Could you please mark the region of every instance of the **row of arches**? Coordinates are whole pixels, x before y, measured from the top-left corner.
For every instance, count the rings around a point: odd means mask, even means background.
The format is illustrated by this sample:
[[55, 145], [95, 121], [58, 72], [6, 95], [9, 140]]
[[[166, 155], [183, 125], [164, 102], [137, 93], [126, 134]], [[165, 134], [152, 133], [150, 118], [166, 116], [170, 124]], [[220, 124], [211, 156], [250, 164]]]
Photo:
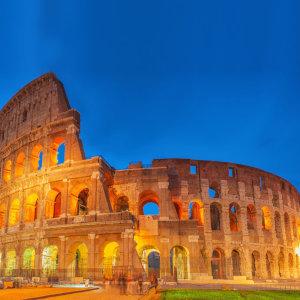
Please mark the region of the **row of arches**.
[[[12, 178], [13, 170], [14, 172], [14, 177], [18, 178], [24, 175], [27, 161], [30, 163], [30, 169], [32, 172], [37, 171], [42, 169], [44, 165], [44, 154], [45, 152], [42, 145], [38, 144], [33, 147], [29, 157], [26, 159], [25, 151], [21, 151], [18, 153], [14, 162], [14, 171], [13, 168], [13, 163], [11, 159], [7, 159], [4, 163], [2, 177], [4, 182], [9, 182]], [[49, 154], [49, 158], [50, 166], [58, 165], [63, 163], [65, 159], [65, 146], [64, 139], [60, 137], [56, 137], [53, 141], [50, 147]]]
[[[89, 190], [85, 185], [80, 185], [74, 188], [70, 196], [69, 211], [71, 215], [83, 215], [88, 213], [88, 206]], [[17, 225], [20, 221], [21, 213], [21, 202], [19, 198], [14, 198], [11, 202], [7, 210], [7, 203], [3, 202], [0, 205], [0, 228], [3, 228], [5, 225], [5, 220], [6, 212], [8, 212], [8, 226], [13, 226]], [[48, 219], [60, 217], [62, 209], [62, 196], [61, 192], [57, 189], [51, 189], [48, 193], [46, 200], [44, 204], [44, 218]], [[29, 223], [33, 222], [38, 219], [39, 210], [42, 209], [42, 206], [38, 196], [35, 192], [26, 197], [23, 206], [23, 223]]]

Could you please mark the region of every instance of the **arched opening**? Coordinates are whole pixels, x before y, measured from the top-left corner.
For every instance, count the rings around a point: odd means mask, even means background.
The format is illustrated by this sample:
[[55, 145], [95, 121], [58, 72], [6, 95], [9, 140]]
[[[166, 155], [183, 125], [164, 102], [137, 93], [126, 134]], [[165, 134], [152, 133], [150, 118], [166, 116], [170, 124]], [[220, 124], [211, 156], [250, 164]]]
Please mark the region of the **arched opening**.
[[26, 109], [25, 109], [22, 114], [22, 121], [23, 123], [26, 122], [28, 113]]
[[233, 276], [240, 276], [241, 274], [241, 261], [239, 252], [237, 250], [233, 250], [231, 254], [232, 262], [232, 266]]
[[3, 201], [0, 205], [0, 228], [4, 228], [5, 226], [5, 219], [6, 207], [6, 203], [4, 202]]
[[294, 276], [294, 262], [293, 255], [290, 253], [289, 252], [288, 259], [289, 267], [290, 277], [293, 278]]
[[182, 207], [181, 203], [177, 202], [173, 202], [174, 204], [174, 205], [176, 212], [177, 215], [179, 220], [182, 220]]
[[199, 200], [193, 200], [195, 201], [191, 201], [189, 205], [189, 219], [192, 220], [197, 220], [199, 226], [200, 225], [204, 225], [204, 207], [203, 203]]
[[230, 229], [232, 232], [236, 232], [240, 231], [240, 206], [236, 203], [231, 203], [229, 206], [229, 213]]
[[272, 253], [269, 251], [267, 251], [265, 259], [266, 259], [266, 273], [268, 278], [270, 279], [274, 277], [274, 259]]
[[258, 251], [253, 251], [252, 255], [251, 256], [252, 262], [251, 260], [252, 274], [253, 278], [259, 278], [261, 277], [260, 268], [260, 255]]
[[159, 215], [160, 213], [159, 203], [157, 195], [153, 191], [149, 191], [149, 190], [141, 193], [139, 199], [139, 214], [142, 215]]
[[114, 268], [118, 266], [119, 264], [120, 257], [119, 250], [119, 244], [116, 242], [110, 242], [105, 246], [103, 254], [102, 265], [103, 274], [104, 278], [109, 279], [113, 277], [114, 272]]
[[297, 233], [297, 225], [296, 221], [295, 216], [293, 216], [292, 223], [293, 235], [296, 240], [298, 236]]
[[55, 138], [52, 144], [50, 151], [50, 162], [52, 166], [54, 165], [58, 165], [64, 163], [65, 159], [65, 146], [64, 139], [60, 137], [56, 137], [58, 138]]
[[34, 269], [35, 259], [35, 249], [32, 247], [28, 247], [30, 248], [26, 248], [23, 253], [23, 269], [29, 270], [33, 270]]
[[281, 223], [281, 219], [280, 214], [277, 210], [275, 213], [274, 221], [275, 225], [275, 231], [277, 239], [282, 239], [282, 234]]
[[247, 226], [248, 230], [256, 230], [256, 210], [254, 205], [253, 204], [249, 204], [247, 207]]
[[38, 197], [35, 193], [28, 196], [25, 203], [25, 214], [24, 219], [25, 223], [29, 223], [33, 222], [37, 219], [38, 207]]
[[12, 164], [11, 160], [7, 160], [4, 165], [3, 174], [3, 179], [6, 183], [7, 182], [11, 180], [11, 176]]
[[85, 185], [81, 184], [74, 188], [71, 194], [70, 209], [71, 215], [86, 215], [88, 212], [88, 204], [89, 190]]
[[286, 238], [289, 243], [291, 240], [291, 235], [290, 222], [289, 217], [287, 213], [286, 214], [285, 212], [284, 217], [285, 228]]
[[60, 217], [61, 211], [61, 192], [57, 191], [59, 190], [51, 189], [48, 193], [48, 194], [45, 206], [45, 215], [46, 219], [56, 218]]
[[75, 250], [72, 263], [73, 275], [74, 273], [75, 277], [85, 277], [87, 276], [88, 256], [88, 250], [87, 246], [83, 243], [80, 243]]
[[17, 225], [19, 221], [20, 207], [20, 203], [19, 199], [14, 199], [11, 204], [9, 214], [9, 226], [13, 226]]
[[24, 174], [25, 166], [25, 156], [24, 152], [20, 152], [17, 157], [16, 160], [15, 170], [15, 174], [16, 178], [20, 177]]
[[126, 196], [122, 196], [118, 198], [115, 203], [115, 212], [117, 212], [128, 211], [129, 209], [129, 201], [127, 197]]
[[41, 170], [43, 166], [43, 153], [42, 149], [43, 149], [41, 145], [39, 144], [34, 146], [31, 155], [31, 163], [33, 171]]
[[211, 265], [212, 275], [214, 279], [220, 279], [225, 278], [225, 258], [223, 250], [219, 249], [214, 249], [212, 255], [211, 261]]
[[221, 230], [221, 220], [220, 222], [221, 210], [220, 205], [216, 203], [212, 203], [210, 206], [210, 210], [211, 224], [211, 229], [214, 230]]
[[6, 252], [6, 264], [5, 275], [8, 276], [13, 276], [16, 269], [16, 251], [14, 250], [10, 250]]
[[44, 248], [42, 254], [42, 271], [44, 276], [49, 277], [55, 275], [58, 267], [58, 247], [55, 245], [49, 245]]
[[272, 226], [272, 222], [271, 215], [270, 211], [268, 207], [264, 206], [263, 208], [262, 206], [262, 229], [267, 230], [271, 230]]
[[281, 252], [280, 251], [278, 258], [278, 267], [279, 277], [284, 277], [284, 254]]
[[148, 255], [148, 277], [150, 277], [154, 276], [157, 278], [161, 277], [160, 276], [160, 255], [158, 251], [152, 250]]
[[172, 276], [173, 276], [178, 279], [189, 279], [189, 256], [187, 251], [184, 247], [180, 246], [174, 246], [170, 251], [170, 268]]

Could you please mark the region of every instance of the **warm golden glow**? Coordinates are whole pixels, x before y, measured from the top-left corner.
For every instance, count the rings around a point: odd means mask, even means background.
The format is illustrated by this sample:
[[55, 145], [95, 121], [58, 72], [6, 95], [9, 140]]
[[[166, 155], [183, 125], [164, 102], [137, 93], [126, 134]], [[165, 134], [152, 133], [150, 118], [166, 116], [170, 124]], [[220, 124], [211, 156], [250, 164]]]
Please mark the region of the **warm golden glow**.
[[13, 270], [17, 269], [16, 268], [16, 251], [14, 250], [9, 250], [6, 254], [6, 265], [5, 274], [6, 276], [10, 276], [13, 275]]
[[103, 269], [103, 274], [105, 278], [112, 278], [113, 268], [114, 267], [118, 265], [119, 257], [119, 244], [116, 242], [110, 242], [105, 246], [104, 250], [102, 263]]
[[189, 219], [197, 220], [199, 225], [204, 225], [204, 205], [202, 201], [198, 200], [192, 200], [194, 201], [190, 202], [189, 209]]
[[64, 139], [60, 137], [56, 137], [58, 138], [55, 138], [50, 149], [50, 164], [53, 166], [58, 164], [58, 149], [60, 145], [64, 142]]
[[31, 158], [31, 162], [32, 168], [35, 172], [36, 171], [40, 168], [39, 167], [40, 154], [42, 151], [42, 146], [38, 144], [39, 145], [35, 145], [32, 151]]
[[37, 217], [37, 213], [38, 197], [36, 193], [29, 195], [26, 200], [25, 205], [24, 217], [25, 223], [29, 223], [34, 221]]
[[295, 253], [296, 255], [300, 257], [300, 244], [297, 248], [296, 246]]
[[264, 206], [263, 208], [262, 206], [262, 228], [266, 230], [271, 230], [272, 226], [272, 222], [271, 215], [270, 211], [268, 207]]
[[3, 179], [6, 183], [7, 182], [11, 180], [11, 174], [12, 164], [11, 160], [7, 160], [9, 161], [6, 161], [4, 166], [3, 173]]
[[50, 246], [45, 247], [42, 253], [42, 266], [43, 274], [45, 274], [47, 276], [52, 275], [55, 273], [58, 266], [58, 247], [54, 245], [50, 245]]
[[47, 219], [59, 217], [61, 212], [61, 194], [59, 191], [52, 189], [48, 192], [48, 193], [45, 205], [45, 218]]
[[34, 269], [35, 259], [35, 249], [31, 247], [24, 249], [23, 258], [23, 269]]
[[6, 207], [5, 202], [2, 202], [0, 205], [0, 228], [3, 228], [5, 224], [5, 213]]
[[20, 177], [24, 174], [25, 164], [25, 156], [24, 152], [20, 152], [17, 157], [16, 162], [15, 171], [15, 175], [16, 177]]
[[18, 224], [17, 223], [19, 222], [20, 206], [20, 202], [19, 199], [14, 199], [11, 204], [11, 205], [9, 213], [9, 226], [13, 226]]

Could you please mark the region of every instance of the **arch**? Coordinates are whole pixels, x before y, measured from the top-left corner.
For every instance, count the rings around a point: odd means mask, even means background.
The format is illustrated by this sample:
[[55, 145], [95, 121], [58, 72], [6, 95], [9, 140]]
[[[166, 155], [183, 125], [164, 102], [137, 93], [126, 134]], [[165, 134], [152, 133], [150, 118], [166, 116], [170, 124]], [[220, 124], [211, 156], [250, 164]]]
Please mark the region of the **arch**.
[[85, 277], [87, 276], [88, 258], [88, 249], [85, 243], [80, 243], [73, 252], [72, 250], [71, 253], [73, 253], [73, 259], [71, 264], [72, 268], [72, 272], [75, 277]]
[[33, 247], [29, 247], [25, 249], [23, 253], [23, 263], [22, 265], [23, 269], [29, 270], [33, 270], [34, 269], [35, 261], [35, 249]]
[[179, 220], [182, 220], [183, 215], [182, 210], [182, 204], [180, 202], [176, 201], [173, 202], [177, 215]]
[[202, 201], [198, 200], [192, 200], [189, 205], [189, 219], [193, 220], [197, 220], [199, 226], [200, 225], [204, 225], [204, 205]]
[[290, 252], [288, 255], [288, 259], [289, 267], [290, 277], [293, 278], [294, 276], [294, 261], [293, 256]]
[[275, 227], [275, 231], [277, 239], [282, 239], [282, 235], [281, 222], [281, 217], [279, 212], [277, 211], [276, 210], [274, 219]]
[[251, 255], [251, 259], [252, 275], [253, 278], [260, 278], [261, 276], [260, 270], [261, 268], [260, 259], [260, 255], [258, 251], [253, 251]]
[[53, 142], [50, 149], [50, 165], [52, 166], [64, 163], [65, 159], [65, 146], [64, 139], [61, 137], [56, 137], [53, 141]]
[[43, 275], [49, 277], [49, 276], [53, 276], [56, 272], [58, 267], [58, 247], [55, 245], [49, 245], [45, 247], [42, 252], [42, 271]]
[[115, 203], [115, 210], [114, 208], [115, 212], [117, 212], [128, 211], [129, 209], [129, 202], [128, 197], [124, 196], [122, 196], [118, 198]]
[[214, 279], [221, 279], [225, 278], [225, 257], [223, 249], [217, 248], [215, 249], [214, 249], [212, 253], [211, 264], [212, 275]]
[[12, 276], [14, 272], [15, 269], [16, 271], [16, 251], [14, 250], [10, 250], [6, 252], [6, 262], [5, 275], [8, 276]]
[[38, 196], [36, 193], [32, 193], [34, 194], [31, 194], [26, 198], [24, 210], [24, 219], [25, 223], [29, 223], [33, 222], [37, 219], [38, 207]]
[[86, 185], [82, 184], [79, 184], [73, 188], [71, 193], [70, 210], [71, 215], [84, 215], [88, 213], [88, 204], [89, 190]]
[[119, 244], [116, 242], [109, 242], [105, 247], [103, 252], [102, 265], [103, 274], [104, 278], [109, 279], [113, 277], [114, 268], [118, 266], [119, 264], [120, 257], [119, 250]]
[[43, 147], [39, 144], [38, 144], [34, 146], [31, 153], [31, 162], [32, 170], [35, 171], [41, 170], [43, 166]]
[[20, 200], [16, 198], [11, 203], [9, 213], [9, 222], [8, 220], [9, 226], [13, 226], [17, 225], [19, 221], [20, 211]]
[[61, 193], [60, 191], [55, 189], [51, 189], [48, 193], [45, 206], [45, 218], [48, 219], [52, 218], [56, 218], [60, 217], [61, 211]]
[[5, 221], [6, 207], [6, 203], [3, 201], [0, 205], [0, 228], [4, 228], [5, 226]]
[[270, 210], [267, 206], [263, 206], [265, 207], [262, 207], [262, 229], [267, 230], [271, 230], [272, 226], [272, 222]]
[[160, 254], [158, 250], [155, 246], [151, 245], [145, 245], [140, 248], [137, 248], [138, 254], [140, 258], [143, 268], [147, 274], [148, 278], [152, 278], [153, 274], [154, 275], [158, 278], [160, 277]]
[[231, 256], [232, 262], [232, 272], [233, 276], [241, 276], [241, 262], [240, 253], [236, 250], [232, 250]]
[[170, 265], [171, 275], [178, 279], [189, 279], [189, 254], [186, 248], [182, 246], [175, 246], [171, 248], [170, 253]]
[[247, 226], [248, 230], [255, 230], [256, 228], [256, 210], [254, 205], [253, 204], [249, 204], [247, 207]]
[[213, 182], [209, 185], [208, 192], [209, 198], [219, 198], [220, 196], [220, 186], [217, 182]]
[[266, 270], [267, 278], [269, 278], [270, 279], [274, 277], [274, 258], [273, 254], [269, 251], [267, 251], [266, 254], [265, 258], [266, 260]]
[[284, 214], [284, 218], [285, 228], [286, 238], [288, 242], [291, 240], [291, 234], [290, 221], [289, 217], [287, 213]]
[[279, 277], [284, 277], [284, 254], [282, 252], [281, 250], [278, 256], [278, 267]]
[[229, 205], [229, 213], [230, 229], [232, 232], [236, 232], [240, 231], [240, 207], [236, 202], [235, 204], [234, 202]]
[[20, 177], [24, 174], [25, 166], [25, 156], [24, 152], [20, 152], [17, 157], [16, 159], [15, 170], [15, 176], [16, 178]]
[[158, 197], [156, 193], [150, 190], [146, 190], [141, 193], [139, 197], [139, 214], [142, 215], [158, 215], [160, 214], [160, 210]]
[[11, 160], [7, 160], [4, 165], [3, 172], [3, 179], [6, 183], [7, 182], [11, 180], [12, 162]]
[[213, 203], [210, 205], [210, 209], [211, 225], [211, 229], [214, 230], [221, 230], [221, 208], [219, 204], [217, 203]]
[[294, 215], [292, 218], [292, 229], [294, 238], [297, 239], [298, 235], [297, 231], [297, 227], [296, 223], [297, 225], [296, 220]]

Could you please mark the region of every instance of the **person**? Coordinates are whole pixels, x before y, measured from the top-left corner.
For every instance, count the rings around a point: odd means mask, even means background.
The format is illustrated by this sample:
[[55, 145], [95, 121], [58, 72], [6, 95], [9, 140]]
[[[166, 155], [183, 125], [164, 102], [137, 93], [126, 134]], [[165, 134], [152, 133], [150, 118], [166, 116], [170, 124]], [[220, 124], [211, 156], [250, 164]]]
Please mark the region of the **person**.
[[153, 276], [153, 285], [155, 289], [156, 292], [157, 290], [158, 283], [158, 279], [155, 273]]
[[138, 279], [139, 293], [140, 294], [144, 293], [143, 292], [143, 279], [141, 274]]

